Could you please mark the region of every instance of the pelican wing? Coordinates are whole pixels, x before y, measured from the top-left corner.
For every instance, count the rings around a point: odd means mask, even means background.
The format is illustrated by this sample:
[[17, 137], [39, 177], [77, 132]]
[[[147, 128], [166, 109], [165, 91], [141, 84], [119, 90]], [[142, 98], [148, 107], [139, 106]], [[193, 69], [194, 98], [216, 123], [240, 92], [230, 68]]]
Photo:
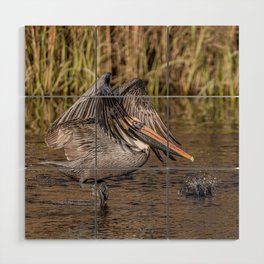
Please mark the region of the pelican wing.
[[126, 112], [120, 104], [118, 99], [114, 95], [113, 93], [108, 91], [106, 94], [105, 92], [103, 97], [98, 100], [97, 110], [98, 116], [98, 123], [108, 137], [109, 137], [114, 141], [122, 146], [135, 147], [138, 140], [138, 135], [137, 133], [139, 129], [143, 127], [144, 124], [141, 121], [131, 117]]
[[95, 97], [100, 95], [102, 90], [109, 89], [110, 75], [112, 74], [106, 73], [84, 94], [61, 116], [50, 126], [46, 134], [45, 141], [48, 146], [57, 149], [64, 148], [66, 156], [68, 160], [73, 160], [78, 159], [86, 155], [90, 152], [95, 151], [91, 147], [91, 142], [95, 143], [95, 135], [94, 128], [92, 129], [95, 123], [96, 111], [98, 103], [98, 99], [99, 98]]
[[134, 120], [128, 115], [120, 105], [118, 101], [114, 96], [110, 88], [110, 73], [105, 73], [97, 82], [97, 86], [96, 84], [77, 101], [60, 117], [51, 125], [47, 132], [45, 139], [47, 145], [55, 149], [64, 148], [67, 159], [72, 160], [78, 159], [87, 155], [93, 151], [91, 146], [95, 147], [95, 138], [94, 125], [98, 123], [105, 133], [114, 141], [123, 146], [133, 146], [133, 139], [136, 139], [134, 126], [141, 126], [141, 123]]
[[[48, 130], [45, 138], [47, 145], [56, 149], [60, 148], [64, 148], [66, 156], [68, 160], [73, 160], [93, 154], [95, 147], [95, 125], [99, 125], [108, 137], [122, 146], [130, 148], [139, 146], [140, 141], [149, 142], [151, 138], [141, 133], [141, 128], [146, 125], [154, 130], [158, 129], [165, 139], [167, 136], [167, 131], [166, 127], [151, 104], [150, 100], [146, 97], [141, 97], [146, 94], [143, 82], [137, 79], [131, 81], [113, 91], [110, 88], [110, 73], [106, 73], [101, 77], [93, 87], [89, 90], [60, 117], [52, 124]], [[173, 136], [169, 133], [169, 139], [177, 143]], [[160, 160], [162, 160], [157, 150], [152, 148]], [[154, 142], [156, 147], [165, 151], [163, 146], [158, 147], [158, 143]], [[123, 97], [118, 97], [118, 92]]]
[[75, 102], [65, 113], [54, 122], [50, 128], [50, 130], [61, 124], [62, 124], [71, 120], [85, 120], [93, 118], [95, 118], [95, 115], [98, 99], [96, 96], [100, 96], [104, 90], [110, 89], [110, 78], [111, 74], [109, 73], [105, 73], [101, 78], [97, 80], [94, 85]]
[[138, 119], [146, 125], [155, 131], [160, 133], [164, 138], [168, 138], [170, 142], [180, 145], [182, 144], [177, 140], [175, 138], [172, 134], [167, 128], [163, 122], [155, 109], [152, 105], [150, 98], [147, 94], [143, 81], [136, 78], [129, 81], [122, 86], [115, 89], [114, 94], [120, 96], [120, 102], [127, 114], [132, 117], [136, 117]]
[[59, 144], [56, 148], [64, 148], [65, 155], [68, 160], [74, 160], [88, 156], [86, 155], [94, 156], [95, 150], [95, 129], [91, 125], [91, 120], [72, 120], [74, 121], [69, 121], [61, 125], [58, 129], [58, 140]]

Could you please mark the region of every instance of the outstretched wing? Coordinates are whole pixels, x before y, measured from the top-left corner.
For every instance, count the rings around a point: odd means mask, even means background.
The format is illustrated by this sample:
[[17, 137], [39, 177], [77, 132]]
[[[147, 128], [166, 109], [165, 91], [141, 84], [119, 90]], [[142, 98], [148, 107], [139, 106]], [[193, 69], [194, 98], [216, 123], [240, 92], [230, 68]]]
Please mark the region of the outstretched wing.
[[54, 131], [49, 131], [46, 137], [46, 142], [52, 142], [47, 145], [56, 149], [64, 148], [65, 155], [68, 160], [74, 160], [85, 157], [89, 155], [94, 158], [95, 154], [95, 133], [94, 124], [89, 120], [72, 120], [59, 125]]
[[48, 146], [57, 149], [64, 148], [66, 156], [68, 160], [73, 160], [78, 159], [85, 156], [94, 151], [95, 146], [93, 146], [95, 141], [95, 121], [96, 111], [98, 103], [98, 99], [99, 98], [95, 97], [100, 95], [102, 91], [109, 89], [110, 78], [111, 74], [110, 73], [106, 73], [85, 93], [61, 116], [50, 126], [46, 134], [45, 141]]
[[[130, 148], [137, 147], [140, 141], [149, 142], [152, 140], [149, 136], [141, 134], [141, 128], [146, 125], [155, 131], [159, 130], [163, 137], [167, 138], [167, 131], [166, 127], [151, 104], [150, 100], [146, 96], [146, 92], [142, 80], [135, 79], [112, 91], [110, 88], [110, 73], [105, 73], [90, 90], [89, 90], [59, 118], [51, 125], [47, 132], [46, 139], [45, 139], [48, 146], [58, 149], [63, 147], [68, 160], [75, 160], [93, 153], [95, 146], [91, 143], [95, 141], [95, 135], [94, 131], [97, 124], [102, 128], [106, 135], [119, 144]], [[157, 141], [152, 149], [160, 160], [163, 160], [157, 149], [160, 149], [165, 152], [164, 146], [160, 147]], [[169, 131], [169, 140], [178, 143]], [[118, 93], [123, 97], [118, 97]]]
[[155, 109], [152, 105], [150, 98], [147, 94], [143, 81], [139, 79], [135, 78], [127, 82], [123, 86], [119, 87], [114, 90], [114, 94], [120, 96], [120, 102], [129, 116], [136, 117], [146, 125], [155, 131], [160, 133], [164, 138], [168, 138], [169, 141], [176, 144], [181, 145], [181, 143], [177, 140], [175, 138], [172, 134], [167, 128], [163, 122]]
[[106, 73], [101, 76], [101, 78], [97, 80], [93, 86], [85, 93], [60, 117], [53, 123], [49, 129], [50, 130], [54, 129], [55, 128], [59, 125], [72, 120], [83, 120], [94, 119], [95, 117], [96, 110], [98, 99], [96, 96], [98, 96], [102, 95], [102, 91], [109, 90], [110, 90], [110, 83], [111, 73]]
[[90, 154], [94, 151], [95, 145], [92, 143], [95, 142], [95, 125], [98, 123], [105, 133], [114, 141], [124, 146], [134, 147], [139, 140], [136, 135], [137, 129], [144, 125], [140, 121], [136, 121], [127, 114], [121, 106], [110, 89], [110, 73], [105, 73], [97, 82], [93, 87], [92, 87], [61, 116], [51, 125], [47, 132], [45, 140], [47, 145], [55, 149], [64, 148], [66, 156], [68, 160], [75, 160]]

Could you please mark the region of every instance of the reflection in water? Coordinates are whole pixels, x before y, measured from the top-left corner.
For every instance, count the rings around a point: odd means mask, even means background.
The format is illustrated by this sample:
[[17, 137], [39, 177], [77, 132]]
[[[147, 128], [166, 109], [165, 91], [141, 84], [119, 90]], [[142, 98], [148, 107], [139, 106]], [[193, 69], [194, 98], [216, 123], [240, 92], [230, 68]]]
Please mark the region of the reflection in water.
[[[34, 100], [27, 99], [26, 138], [26, 238], [35, 238], [63, 239], [102, 238], [125, 238], [134, 239], [143, 238], [147, 239], [154, 238], [162, 239], [166, 238], [177, 239], [208, 238], [238, 238], [238, 169], [238, 134], [238, 100], [220, 99], [201, 100], [191, 99], [170, 99], [170, 129], [183, 144], [186, 150], [195, 156], [195, 162], [191, 164], [182, 159], [168, 163], [169, 168], [163, 167], [155, 157], [151, 156], [147, 164], [139, 170], [131, 174], [116, 178], [110, 177], [105, 180], [109, 188], [109, 200], [107, 206], [102, 209], [97, 205], [89, 189], [81, 188], [78, 182], [65, 175], [52, 166], [44, 167], [40, 162], [47, 160], [64, 160], [64, 151], [55, 151], [46, 147], [43, 140], [43, 134], [48, 124], [70, 105], [64, 100], [44, 100], [37, 110]], [[206, 173], [217, 179], [216, 196], [203, 198], [187, 197], [179, 193], [185, 178]], [[162, 100], [156, 105], [165, 117], [166, 107]]]

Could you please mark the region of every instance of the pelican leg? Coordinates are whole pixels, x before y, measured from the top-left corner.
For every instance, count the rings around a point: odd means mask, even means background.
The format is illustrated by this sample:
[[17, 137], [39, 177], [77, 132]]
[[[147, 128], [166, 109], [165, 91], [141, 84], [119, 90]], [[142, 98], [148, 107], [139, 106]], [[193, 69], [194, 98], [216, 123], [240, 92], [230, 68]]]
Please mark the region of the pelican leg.
[[92, 190], [92, 195], [96, 197], [97, 199], [97, 201], [101, 208], [106, 206], [106, 202], [108, 199], [109, 195], [108, 191], [108, 187], [104, 180], [97, 180], [97, 182], [93, 183], [84, 182], [80, 182], [80, 186], [83, 188], [87, 188]]

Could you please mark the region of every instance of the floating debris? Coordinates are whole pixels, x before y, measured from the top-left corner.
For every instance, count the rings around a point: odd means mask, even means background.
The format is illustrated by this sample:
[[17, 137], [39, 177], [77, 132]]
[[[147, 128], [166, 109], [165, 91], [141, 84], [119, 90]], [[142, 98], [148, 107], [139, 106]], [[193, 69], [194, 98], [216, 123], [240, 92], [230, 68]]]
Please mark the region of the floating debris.
[[217, 183], [216, 178], [214, 178], [209, 175], [203, 174], [204, 175], [196, 176], [187, 176], [179, 192], [182, 195], [190, 196], [203, 197], [210, 196], [214, 196], [216, 191], [216, 187]]

